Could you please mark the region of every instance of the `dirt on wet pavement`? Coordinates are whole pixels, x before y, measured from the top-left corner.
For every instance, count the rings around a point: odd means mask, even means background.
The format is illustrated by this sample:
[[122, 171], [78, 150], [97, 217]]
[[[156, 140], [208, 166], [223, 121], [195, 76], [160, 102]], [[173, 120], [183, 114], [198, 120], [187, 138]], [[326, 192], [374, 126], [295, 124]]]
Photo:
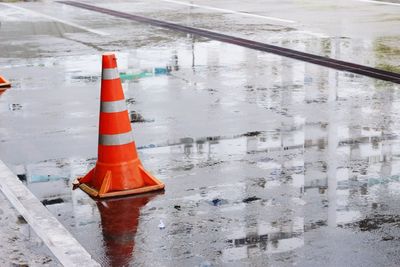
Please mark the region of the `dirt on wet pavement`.
[[23, 217], [15, 210], [2, 193], [0, 193], [0, 227], [1, 231], [0, 240], [0, 266], [61, 266], [40, 239], [29, 226]]

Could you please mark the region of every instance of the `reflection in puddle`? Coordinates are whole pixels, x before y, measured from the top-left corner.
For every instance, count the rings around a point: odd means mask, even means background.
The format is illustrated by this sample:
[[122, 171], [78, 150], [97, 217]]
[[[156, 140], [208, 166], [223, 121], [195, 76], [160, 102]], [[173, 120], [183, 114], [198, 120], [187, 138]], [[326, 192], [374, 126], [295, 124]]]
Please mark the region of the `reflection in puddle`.
[[[70, 181], [87, 170], [95, 159], [53, 159], [28, 164], [15, 171], [34, 193], [104, 265], [146, 265], [150, 255], [155, 255], [154, 265], [198, 266], [202, 261], [217, 265], [237, 260], [244, 264], [271, 256], [282, 260], [316, 243], [326, 245], [320, 238], [329, 230], [335, 232], [339, 228], [366, 231], [384, 229], [388, 226], [396, 227], [399, 221], [395, 215], [399, 192], [400, 159], [396, 119], [391, 116], [399, 113], [397, 106], [390, 103], [397, 97], [391, 89], [359, 85], [363, 80], [359, 77], [351, 76], [272, 56], [226, 46], [213, 42], [196, 42], [189, 41], [188, 47], [167, 53], [162, 49], [158, 53], [145, 48], [121, 55], [121, 70], [129, 81], [124, 83], [132, 122], [153, 122], [135, 124], [139, 138], [148, 135], [156, 136], [139, 142], [144, 165], [165, 179], [167, 190], [165, 196], [154, 199], [150, 197], [105, 200], [95, 202], [79, 191], [70, 192]], [[75, 57], [61, 64], [67, 70], [64, 77], [67, 83], [86, 86], [98, 82], [98, 67], [94, 56], [75, 61]], [[145, 65], [162, 66], [165, 61], [172, 67], [167, 69], [147, 71]], [[50, 58], [44, 69], [50, 70], [55, 63]], [[31, 107], [23, 105], [22, 112], [7, 112], [19, 115]], [[161, 218], [165, 228], [161, 232], [158, 226]], [[200, 102], [199, 112], [190, 110]], [[68, 114], [80, 114], [73, 110], [68, 110]], [[398, 237], [384, 236], [387, 241]], [[135, 75], [145, 77], [149, 78], [137, 80]], [[78, 136], [67, 136], [74, 142]], [[319, 231], [319, 238], [311, 236]], [[134, 67], [145, 72], [134, 72]], [[81, 70], [82, 65], [87, 65], [88, 69]], [[79, 138], [87, 132], [78, 132]]]
[[[383, 134], [378, 131], [364, 129], [353, 137], [351, 133], [331, 136], [327, 139], [305, 136], [306, 140], [302, 142], [294, 137], [303, 129], [322, 126], [319, 124], [305, 125], [284, 133], [277, 131], [247, 133], [230, 137], [181, 138], [167, 146], [143, 146], [141, 152], [147, 156], [157, 155], [157, 163], [168, 166], [164, 171], [171, 177], [178, 173], [188, 180], [189, 174], [201, 179], [176, 186], [173, 181], [169, 187], [175, 194], [167, 195], [151, 204], [153, 208], [143, 216], [151, 221], [156, 211], [167, 227], [165, 232], [155, 232], [146, 225], [141, 225], [142, 231], [138, 231], [140, 209], [146, 205], [151, 198], [145, 198], [97, 201], [104, 244], [105, 256], [111, 265], [120, 266], [135, 261], [136, 254], [140, 264], [143, 250], [148, 250], [154, 242], [162, 242], [154, 248], [163, 255], [159, 248], [169, 246], [164, 239], [167, 234], [178, 240], [191, 240], [196, 232], [205, 233], [203, 240], [215, 242], [216, 250], [222, 253], [207, 259], [211, 262], [229, 262], [260, 257], [271, 254], [275, 255], [299, 249], [305, 245], [303, 233], [328, 228], [359, 229], [363, 231], [372, 231], [398, 224], [398, 218], [392, 215], [369, 215], [370, 211], [378, 212], [382, 210], [391, 211], [394, 204], [381, 197], [380, 189], [393, 193], [398, 192], [399, 175], [394, 175], [400, 168], [397, 155], [389, 147], [393, 147], [397, 139], [392, 135]], [[77, 202], [66, 191], [69, 185], [68, 177], [75, 177], [77, 173], [84, 173], [88, 161], [65, 159], [43, 162], [22, 167], [19, 176], [45, 205], [59, 213], [64, 213], [59, 209]], [[74, 227], [95, 227], [95, 219], [80, 220]], [[199, 242], [199, 247], [187, 250], [185, 256], [189, 257], [205, 245]], [[396, 240], [397, 236], [386, 234], [382, 240]], [[84, 205], [73, 208], [83, 212], [77, 217], [84, 217]], [[135, 235], [145, 242], [135, 247]], [[212, 183], [208, 180], [210, 176], [203, 175], [212, 171]], [[233, 226], [242, 228], [232, 235]], [[336, 145], [330, 147], [328, 142], [336, 139]], [[85, 209], [92, 209], [94, 204], [89, 202]], [[52, 186], [51, 190], [43, 190], [43, 185]], [[219, 234], [215, 241], [211, 229]], [[183, 257], [180, 252], [175, 252], [175, 258]], [[164, 159], [174, 154], [173, 160]], [[172, 217], [170, 209], [176, 213]], [[85, 201], [86, 196], [79, 196]], [[230, 177], [229, 184], [225, 178]], [[311, 215], [307, 209], [313, 210]], [[381, 177], [384, 172], [387, 177]], [[286, 219], [276, 219], [282, 216]]]
[[[228, 262], [241, 259], [250, 258], [258, 255], [264, 253], [270, 254], [279, 253], [290, 251], [300, 247], [304, 245], [304, 220], [301, 218], [294, 218], [293, 221], [284, 221], [278, 222], [276, 221], [269, 224], [261, 221], [256, 227], [257, 233], [251, 233], [244, 236], [240, 237], [240, 230], [236, 235], [237, 237], [226, 241], [230, 246], [223, 251], [223, 260]], [[247, 230], [243, 229], [245, 232], [255, 227], [251, 226]]]
[[155, 195], [147, 195], [149, 196], [129, 197], [117, 199], [100, 200], [96, 201], [97, 206], [99, 210], [101, 218], [101, 224], [105, 253], [107, 257], [107, 265], [112, 266], [127, 266], [132, 259], [132, 255], [135, 245], [135, 237], [138, 227], [141, 208], [145, 206]]

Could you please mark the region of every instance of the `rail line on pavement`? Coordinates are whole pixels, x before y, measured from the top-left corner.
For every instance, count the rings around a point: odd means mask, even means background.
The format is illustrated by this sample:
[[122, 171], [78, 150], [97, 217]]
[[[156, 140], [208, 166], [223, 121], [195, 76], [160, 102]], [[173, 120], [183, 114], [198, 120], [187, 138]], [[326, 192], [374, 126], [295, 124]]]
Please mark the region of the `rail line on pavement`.
[[236, 45], [255, 50], [266, 52], [314, 64], [338, 70], [366, 76], [395, 83], [400, 84], [400, 74], [362, 65], [312, 54], [277, 46], [228, 35], [206, 30], [177, 24], [165, 21], [159, 20], [100, 7], [79, 2], [73, 1], [57, 1], [60, 3], [109, 15], [141, 23], [185, 33], [188, 33], [199, 36], [222, 42]]

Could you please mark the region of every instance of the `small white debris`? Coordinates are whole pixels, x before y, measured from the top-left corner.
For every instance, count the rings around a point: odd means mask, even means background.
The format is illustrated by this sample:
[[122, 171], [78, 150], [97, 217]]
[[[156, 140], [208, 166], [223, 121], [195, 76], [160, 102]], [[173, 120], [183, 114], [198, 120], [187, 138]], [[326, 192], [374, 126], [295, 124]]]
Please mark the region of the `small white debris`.
[[164, 229], [165, 227], [165, 225], [161, 219], [159, 224], [159, 226], [158, 224], [159, 229]]

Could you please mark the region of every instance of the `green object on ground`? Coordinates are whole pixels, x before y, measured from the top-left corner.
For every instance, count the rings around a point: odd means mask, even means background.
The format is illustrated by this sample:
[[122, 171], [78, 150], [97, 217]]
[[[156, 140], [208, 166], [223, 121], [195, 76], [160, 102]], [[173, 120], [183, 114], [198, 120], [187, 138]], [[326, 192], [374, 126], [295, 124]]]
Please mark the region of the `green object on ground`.
[[138, 73], [129, 73], [121, 72], [120, 75], [121, 80], [130, 80], [142, 78], [147, 77], [153, 76], [153, 73], [145, 71]]

